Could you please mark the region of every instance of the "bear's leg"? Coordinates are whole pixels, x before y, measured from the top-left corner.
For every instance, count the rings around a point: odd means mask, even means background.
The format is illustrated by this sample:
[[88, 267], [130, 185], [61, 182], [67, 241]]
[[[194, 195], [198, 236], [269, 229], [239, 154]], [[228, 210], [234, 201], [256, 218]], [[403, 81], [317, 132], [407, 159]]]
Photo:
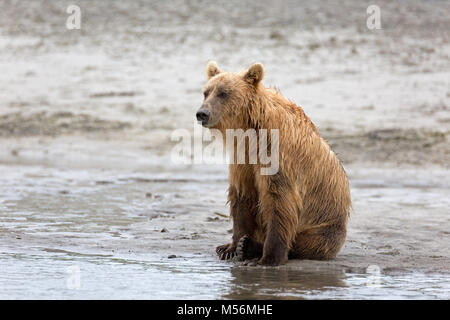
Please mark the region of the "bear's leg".
[[295, 238], [292, 248], [289, 253], [289, 258], [296, 259], [327, 260], [334, 259], [345, 242], [346, 234], [346, 224], [344, 221], [343, 223], [330, 225], [325, 227], [315, 228], [298, 233]]
[[263, 254], [262, 258], [258, 262], [257, 264], [274, 266], [287, 263], [288, 257], [288, 252], [289, 250], [288, 243], [284, 240], [279, 231], [272, 222], [267, 233], [263, 248]]
[[254, 214], [257, 209], [257, 197], [255, 194], [239, 195], [234, 187], [230, 186], [228, 196], [230, 204], [231, 214], [233, 221], [233, 234], [231, 243], [219, 246], [215, 249], [221, 260], [227, 260], [236, 257], [236, 248], [239, 241], [244, 235], [253, 235], [256, 226]]
[[267, 177], [267, 183], [261, 197], [261, 208], [265, 221], [267, 221], [266, 230], [266, 236], [263, 249], [263, 256], [257, 263], [264, 265], [270, 265], [274, 266], [286, 263], [288, 259], [288, 253], [296, 232], [298, 221], [299, 200], [292, 188], [290, 188], [286, 180], [279, 174]]

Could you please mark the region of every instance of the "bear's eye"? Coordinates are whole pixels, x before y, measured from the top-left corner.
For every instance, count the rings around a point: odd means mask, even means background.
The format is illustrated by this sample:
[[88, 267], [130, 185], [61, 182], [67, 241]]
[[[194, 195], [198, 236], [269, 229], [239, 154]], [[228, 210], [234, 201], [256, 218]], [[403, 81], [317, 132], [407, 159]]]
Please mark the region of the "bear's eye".
[[204, 94], [203, 92], [204, 95], [205, 100], [206, 99], [210, 92], [210, 90], [206, 90], [208, 91], [204, 91]]
[[216, 95], [220, 98], [223, 99], [227, 98], [228, 95], [227, 92], [223, 91], [221, 91]]

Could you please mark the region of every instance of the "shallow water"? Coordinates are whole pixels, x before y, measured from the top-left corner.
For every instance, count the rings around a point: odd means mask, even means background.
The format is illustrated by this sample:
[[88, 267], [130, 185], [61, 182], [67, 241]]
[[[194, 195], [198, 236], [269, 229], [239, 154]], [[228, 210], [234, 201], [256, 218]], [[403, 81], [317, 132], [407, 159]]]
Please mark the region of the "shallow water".
[[[438, 213], [449, 204], [441, 201], [448, 189], [436, 182], [431, 186], [424, 182], [420, 185], [403, 182], [386, 182], [383, 178], [354, 180], [352, 193], [357, 197], [355, 214], [362, 213], [360, 202], [390, 212], [389, 227], [382, 230], [373, 227], [373, 234], [358, 233], [358, 219], [354, 223], [358, 241], [350, 234], [347, 247], [337, 261], [348, 266], [298, 263], [277, 268], [243, 267], [236, 263], [219, 261], [213, 252], [214, 246], [229, 238], [230, 223], [221, 215], [226, 212], [225, 197], [226, 181], [220, 173], [194, 176], [178, 174], [166, 178], [160, 175], [102, 170], [71, 170], [32, 166], [2, 166], [4, 174], [0, 179], [0, 227], [2, 240], [0, 246], [0, 299], [304, 299], [448, 299], [450, 295], [450, 277], [448, 272], [422, 272], [418, 261], [419, 272], [413, 268], [397, 269], [379, 267], [377, 263], [395, 264], [397, 253], [396, 244], [389, 237], [416, 245], [400, 234], [405, 219], [420, 219], [425, 231], [430, 227], [432, 234], [441, 231], [433, 225], [433, 210]], [[364, 260], [358, 268], [353, 268], [360, 257], [356, 256], [370, 244], [374, 235], [389, 243]], [[411, 248], [411, 260], [418, 254]]]
[[64, 251], [56, 252], [49, 252], [44, 248], [36, 248], [34, 253], [4, 253], [0, 254], [1, 282], [0, 299], [7, 299], [449, 299], [450, 278], [439, 274], [428, 274], [416, 273], [397, 275], [362, 274], [339, 272], [333, 273], [321, 271], [314, 272], [297, 270], [233, 267], [210, 258], [194, 257], [173, 260], [169, 262], [157, 258], [146, 260], [124, 259], [106, 255], [87, 255]]

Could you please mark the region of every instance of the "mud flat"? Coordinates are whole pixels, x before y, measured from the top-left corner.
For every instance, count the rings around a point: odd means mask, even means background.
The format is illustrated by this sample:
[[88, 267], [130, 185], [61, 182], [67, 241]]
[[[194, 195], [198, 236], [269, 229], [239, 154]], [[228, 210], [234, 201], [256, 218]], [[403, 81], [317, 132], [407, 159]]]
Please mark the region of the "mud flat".
[[[68, 31], [65, 27], [65, 4], [46, 0], [22, 3], [3, 1], [0, 16], [0, 217], [0, 299], [146, 298], [155, 299], [275, 298], [288, 299], [450, 298], [449, 195], [450, 50], [448, 4], [441, 1], [380, 2], [383, 30], [369, 31], [366, 27], [366, 6], [358, 1], [347, 1], [311, 3], [301, 6], [263, 1], [247, 6], [238, 1], [210, 8], [194, 1], [113, 3], [106, 1], [78, 1], [85, 18], [81, 31]], [[288, 97], [302, 106], [340, 157], [350, 178], [353, 205], [347, 242], [335, 261], [290, 261], [287, 265], [274, 268], [240, 266], [237, 262], [220, 262], [215, 255], [214, 246], [228, 242], [231, 236], [226, 202], [227, 170], [225, 166], [176, 165], [171, 160], [171, 132], [182, 127], [192, 131], [195, 112], [201, 102], [205, 63], [214, 58], [224, 69], [241, 69], [255, 61], [263, 61], [267, 70], [266, 85], [276, 85]]]
[[[139, 169], [144, 165], [127, 160], [122, 169], [87, 168], [84, 164], [77, 169], [48, 165], [3, 165], [1, 183], [1, 251], [0, 264], [4, 271], [0, 277], [2, 298], [189, 298], [402, 298], [448, 298], [450, 286], [450, 259], [448, 247], [448, 192], [450, 188], [448, 170], [440, 168], [380, 168], [352, 165], [347, 167], [351, 183], [354, 206], [350, 221], [347, 242], [335, 261], [292, 260], [286, 265], [275, 268], [243, 267], [237, 262], [220, 262], [213, 251], [216, 245], [228, 242], [231, 236], [231, 225], [226, 204], [226, 169], [212, 167], [207, 174], [200, 167], [182, 171]], [[77, 291], [69, 286], [73, 268], [80, 270], [81, 286]]]

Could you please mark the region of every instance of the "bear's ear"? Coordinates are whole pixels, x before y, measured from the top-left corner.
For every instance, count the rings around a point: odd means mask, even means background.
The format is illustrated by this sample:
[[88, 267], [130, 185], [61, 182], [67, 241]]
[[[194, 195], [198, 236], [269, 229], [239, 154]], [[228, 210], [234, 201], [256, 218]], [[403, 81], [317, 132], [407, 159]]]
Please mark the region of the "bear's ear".
[[244, 80], [250, 83], [251, 84], [256, 85], [263, 79], [264, 75], [264, 66], [260, 63], [255, 63], [250, 66], [250, 67], [247, 72], [244, 76]]
[[222, 72], [215, 61], [209, 61], [206, 68], [208, 80], [215, 76], [216, 75]]

